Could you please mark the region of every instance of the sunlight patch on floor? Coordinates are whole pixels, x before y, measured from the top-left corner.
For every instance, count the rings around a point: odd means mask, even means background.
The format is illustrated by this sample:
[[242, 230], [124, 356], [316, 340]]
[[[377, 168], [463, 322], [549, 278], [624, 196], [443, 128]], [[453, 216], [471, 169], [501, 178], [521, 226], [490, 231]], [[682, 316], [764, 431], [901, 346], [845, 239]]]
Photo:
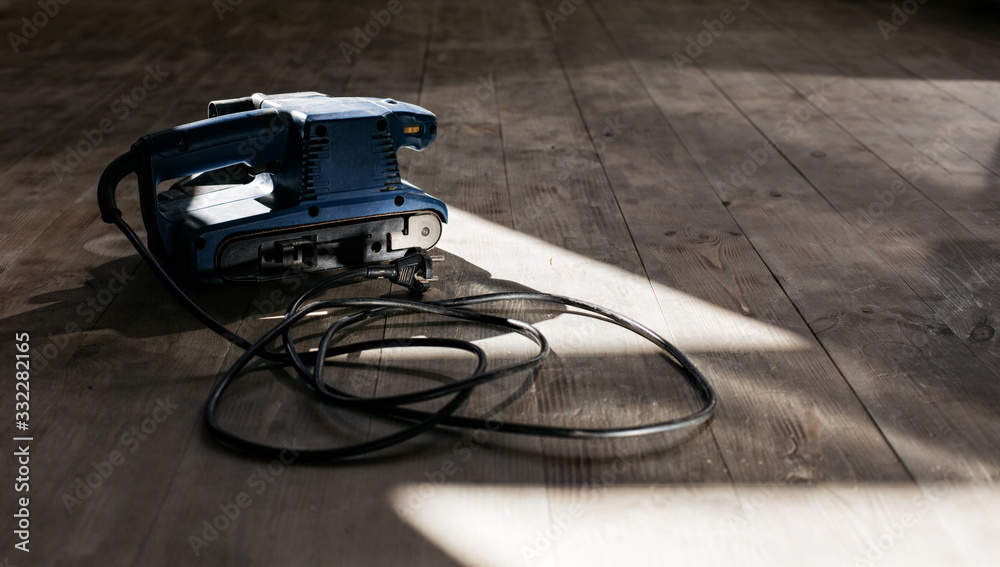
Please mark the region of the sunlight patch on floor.
[[[513, 281], [538, 291], [570, 296], [602, 305], [635, 319], [659, 332], [683, 349], [695, 351], [785, 351], [811, 348], [811, 342], [793, 332], [723, 308], [655, 281], [650, 294], [651, 285], [645, 274], [631, 272], [494, 223], [452, 206], [449, 220], [439, 247], [446, 254], [454, 254], [490, 273], [493, 278]], [[593, 345], [606, 347], [607, 336], [595, 332], [592, 342], [574, 341], [578, 351], [567, 354], [587, 354]], [[668, 313], [665, 322], [662, 312]]]
[[570, 489], [523, 486], [467, 485], [423, 483], [399, 486], [390, 496], [390, 502], [401, 519], [464, 566], [623, 565], [795, 565], [846, 566], [983, 565], [995, 558], [1000, 546], [994, 532], [1000, 518], [1000, 489], [995, 487], [939, 483], [920, 488], [914, 485], [826, 484], [802, 487], [773, 484], [682, 486], [615, 486], [615, 474], [606, 475], [608, 483]]

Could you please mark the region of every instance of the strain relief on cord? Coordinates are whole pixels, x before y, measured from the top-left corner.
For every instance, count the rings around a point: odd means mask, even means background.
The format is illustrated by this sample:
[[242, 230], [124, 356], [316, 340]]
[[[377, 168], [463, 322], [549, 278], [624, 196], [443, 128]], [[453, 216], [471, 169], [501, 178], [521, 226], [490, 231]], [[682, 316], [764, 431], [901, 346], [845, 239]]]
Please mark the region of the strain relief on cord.
[[116, 224], [117, 219], [121, 219], [123, 215], [120, 209], [116, 208], [109, 208], [111, 209], [101, 210], [101, 217], [102, 221], [108, 224]]
[[390, 265], [396, 267], [397, 273], [389, 278], [392, 282], [403, 286], [415, 292], [423, 292], [428, 290], [431, 283], [438, 280], [433, 275], [433, 266], [434, 258], [429, 255], [426, 250], [417, 248], [412, 250], [401, 259], [394, 261]]
[[391, 265], [382, 265], [368, 266], [365, 277], [370, 279], [387, 278], [393, 278], [398, 274], [398, 270], [395, 266], [390, 264]]

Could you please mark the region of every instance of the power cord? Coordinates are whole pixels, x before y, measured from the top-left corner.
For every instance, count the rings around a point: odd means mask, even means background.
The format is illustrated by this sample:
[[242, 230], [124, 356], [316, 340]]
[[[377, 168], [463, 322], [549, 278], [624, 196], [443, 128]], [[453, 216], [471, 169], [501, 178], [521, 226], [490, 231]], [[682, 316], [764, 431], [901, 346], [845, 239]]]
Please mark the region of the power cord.
[[[205, 312], [181, 289], [124, 219], [114, 200], [115, 189], [120, 180], [137, 169], [137, 160], [131, 151], [111, 162], [98, 183], [98, 197], [103, 221], [118, 227], [177, 301], [208, 328], [245, 351], [213, 387], [204, 410], [204, 420], [214, 439], [228, 448], [265, 459], [278, 458], [286, 448], [259, 442], [239, 435], [221, 426], [216, 414], [224, 393], [232, 386], [252, 360], [259, 358], [291, 366], [307, 391], [332, 406], [401, 420], [412, 424], [390, 435], [343, 447], [298, 450], [297, 460], [327, 462], [355, 457], [394, 446], [438, 426], [478, 429], [531, 436], [582, 439], [601, 439], [659, 434], [691, 429], [704, 423], [712, 416], [718, 400], [707, 379], [677, 347], [641, 323], [599, 305], [559, 295], [529, 292], [498, 293], [426, 302], [389, 298], [358, 298], [309, 300], [327, 289], [366, 279], [385, 278], [416, 293], [426, 291], [433, 278], [433, 258], [423, 249], [414, 249], [398, 261], [346, 270], [325, 279], [301, 294], [288, 308], [283, 319], [254, 343], [236, 334]], [[510, 301], [537, 302], [573, 308], [630, 331], [653, 343], [683, 370], [702, 403], [701, 408], [687, 416], [649, 424], [616, 428], [571, 428], [511, 422], [455, 415], [479, 385], [538, 367], [550, 352], [548, 341], [538, 329], [527, 322], [481, 313], [468, 307]], [[475, 354], [478, 366], [469, 377], [440, 386], [401, 395], [362, 398], [329, 386], [323, 377], [326, 359], [339, 355], [391, 347], [450, 348]], [[387, 318], [416, 313], [428, 314], [502, 328], [526, 337], [539, 347], [536, 355], [518, 362], [487, 370], [487, 356], [480, 347], [466, 340], [438, 338], [383, 339], [333, 347], [334, 336], [354, 325], [377, 318]], [[310, 314], [335, 308], [352, 308], [358, 310], [333, 322], [325, 331], [315, 352], [298, 352], [290, 331]], [[450, 400], [435, 412], [418, 411], [404, 406], [451, 396]], [[280, 339], [284, 352], [267, 349]]]

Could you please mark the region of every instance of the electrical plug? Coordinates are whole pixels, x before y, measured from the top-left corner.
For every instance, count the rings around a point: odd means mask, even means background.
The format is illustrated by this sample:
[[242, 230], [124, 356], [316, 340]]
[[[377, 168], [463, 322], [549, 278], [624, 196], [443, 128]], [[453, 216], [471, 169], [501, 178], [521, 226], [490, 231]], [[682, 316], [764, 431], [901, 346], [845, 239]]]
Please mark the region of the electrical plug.
[[414, 292], [421, 293], [427, 291], [430, 287], [430, 283], [438, 281], [437, 277], [433, 275], [433, 262], [443, 261], [444, 256], [432, 256], [425, 250], [420, 248], [410, 249], [407, 255], [386, 265], [372, 266], [368, 267], [368, 278], [385, 278]]

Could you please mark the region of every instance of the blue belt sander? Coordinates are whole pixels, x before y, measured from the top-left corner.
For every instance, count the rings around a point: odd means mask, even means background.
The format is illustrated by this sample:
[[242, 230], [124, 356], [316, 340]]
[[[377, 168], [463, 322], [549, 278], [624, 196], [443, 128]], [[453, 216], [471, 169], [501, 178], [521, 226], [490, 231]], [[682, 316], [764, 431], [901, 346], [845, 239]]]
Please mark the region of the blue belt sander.
[[275, 95], [255, 94], [249, 97], [210, 102], [206, 119], [145, 136], [106, 168], [97, 192], [103, 220], [110, 222], [121, 213], [115, 202], [115, 188], [123, 177], [137, 173], [141, 209], [149, 247], [177, 278], [205, 282], [268, 280], [317, 271], [391, 261], [401, 258], [410, 250], [432, 248], [438, 241], [448, 214], [445, 204], [401, 178], [396, 151], [403, 147], [422, 151], [436, 138], [437, 122], [435, 115], [418, 106], [389, 99], [327, 96], [314, 91]]

